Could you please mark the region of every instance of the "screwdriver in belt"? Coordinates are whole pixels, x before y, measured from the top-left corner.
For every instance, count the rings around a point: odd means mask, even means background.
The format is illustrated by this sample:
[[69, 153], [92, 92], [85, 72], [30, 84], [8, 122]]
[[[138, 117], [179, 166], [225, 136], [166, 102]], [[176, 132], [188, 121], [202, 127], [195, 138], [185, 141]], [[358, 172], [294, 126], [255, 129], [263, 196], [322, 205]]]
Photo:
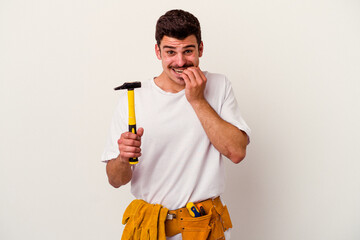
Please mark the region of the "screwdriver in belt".
[[196, 205], [199, 210], [201, 216], [207, 215], [206, 214], [205, 210], [202, 204], [200, 203], [196, 204]]
[[192, 217], [200, 217], [201, 215], [199, 211], [193, 202], [189, 202], [188, 204], [187, 202], [186, 208], [187, 208], [189, 212]]

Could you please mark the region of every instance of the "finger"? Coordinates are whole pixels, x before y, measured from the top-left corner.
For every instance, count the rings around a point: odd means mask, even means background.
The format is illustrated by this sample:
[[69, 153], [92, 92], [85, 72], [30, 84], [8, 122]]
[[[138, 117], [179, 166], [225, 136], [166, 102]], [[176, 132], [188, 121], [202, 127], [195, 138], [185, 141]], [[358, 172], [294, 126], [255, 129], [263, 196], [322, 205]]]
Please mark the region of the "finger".
[[140, 147], [141, 146], [141, 142], [140, 140], [126, 139], [120, 139], [120, 141], [119, 145], [132, 146], [136, 147]]
[[194, 84], [197, 83], [196, 78], [193, 72], [194, 71], [189, 70], [192, 68], [188, 68], [184, 70], [183, 73], [186, 77], [187, 76], [190, 82], [190, 83]]
[[138, 135], [131, 132], [126, 132], [122, 134], [121, 133], [121, 138], [128, 139], [132, 139], [136, 140], [138, 139]]
[[206, 77], [202, 70], [198, 67], [199, 71], [200, 74], [205, 81], [208, 79]]
[[191, 82], [188, 76], [189, 75], [187, 75], [183, 73], [182, 72], [182, 77], [185, 82], [185, 86], [188, 87], [190, 86]]
[[142, 137], [143, 133], [144, 133], [144, 129], [140, 127], [137, 131], [137, 135], [140, 137]]
[[119, 145], [130, 146], [139, 147], [141, 146], [141, 142], [142, 141], [133, 139], [129, 139], [122, 137], [118, 140], [118, 145], [121, 146]]
[[201, 85], [202, 84], [205, 82], [206, 82], [206, 77], [205, 80], [201, 74], [200, 75], [201, 70], [198, 68], [191, 68], [188, 70], [192, 72], [190, 73], [192, 73], [197, 84]]
[[119, 145], [119, 151], [121, 156], [124, 157], [128, 158], [139, 157], [141, 156], [141, 148], [139, 147], [129, 146], [123, 145]]
[[119, 147], [120, 152], [133, 153], [139, 153], [141, 152], [141, 148], [139, 147], [137, 147], [131, 146], [122, 145], [120, 146]]
[[207, 79], [205, 75], [202, 70], [198, 67], [195, 69], [197, 69], [196, 73], [197, 72], [198, 75], [199, 73], [199, 77], [203, 80], [201, 81], [205, 82], [207, 81]]
[[139, 153], [123, 152], [120, 152], [120, 156], [124, 158], [134, 158], [139, 157], [143, 154]]

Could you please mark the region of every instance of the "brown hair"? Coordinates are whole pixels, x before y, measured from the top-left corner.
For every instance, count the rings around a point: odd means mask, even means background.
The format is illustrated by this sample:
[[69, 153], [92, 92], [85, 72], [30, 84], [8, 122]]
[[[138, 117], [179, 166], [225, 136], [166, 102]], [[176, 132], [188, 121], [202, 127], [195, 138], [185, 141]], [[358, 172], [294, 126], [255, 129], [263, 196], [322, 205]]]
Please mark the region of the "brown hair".
[[171, 10], [167, 12], [157, 20], [155, 38], [159, 47], [160, 43], [163, 37], [166, 36], [171, 37], [182, 40], [191, 35], [195, 35], [198, 45], [201, 43], [201, 31], [200, 24], [197, 18], [192, 14], [183, 10], [178, 9], [174, 10]]

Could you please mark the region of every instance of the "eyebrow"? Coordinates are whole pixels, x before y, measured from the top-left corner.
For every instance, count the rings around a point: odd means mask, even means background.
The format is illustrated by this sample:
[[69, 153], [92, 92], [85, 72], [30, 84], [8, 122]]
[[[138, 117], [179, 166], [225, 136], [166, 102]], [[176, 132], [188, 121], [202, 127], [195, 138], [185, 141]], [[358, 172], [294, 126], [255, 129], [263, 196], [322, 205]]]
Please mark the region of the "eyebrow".
[[[166, 45], [162, 47], [165, 49], [166, 48], [172, 49], [176, 49], [176, 47]], [[197, 46], [190, 44], [192, 45], [188, 45], [183, 48], [194, 48]]]

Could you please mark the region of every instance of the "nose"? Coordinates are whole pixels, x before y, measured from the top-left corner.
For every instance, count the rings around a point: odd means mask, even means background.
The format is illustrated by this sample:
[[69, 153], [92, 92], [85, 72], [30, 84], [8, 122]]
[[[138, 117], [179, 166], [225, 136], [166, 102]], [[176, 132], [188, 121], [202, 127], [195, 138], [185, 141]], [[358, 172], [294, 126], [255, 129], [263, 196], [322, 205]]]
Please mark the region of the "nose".
[[186, 60], [185, 56], [181, 53], [180, 53], [175, 57], [177, 57], [176, 60], [176, 64], [180, 67], [184, 66], [186, 62]]

